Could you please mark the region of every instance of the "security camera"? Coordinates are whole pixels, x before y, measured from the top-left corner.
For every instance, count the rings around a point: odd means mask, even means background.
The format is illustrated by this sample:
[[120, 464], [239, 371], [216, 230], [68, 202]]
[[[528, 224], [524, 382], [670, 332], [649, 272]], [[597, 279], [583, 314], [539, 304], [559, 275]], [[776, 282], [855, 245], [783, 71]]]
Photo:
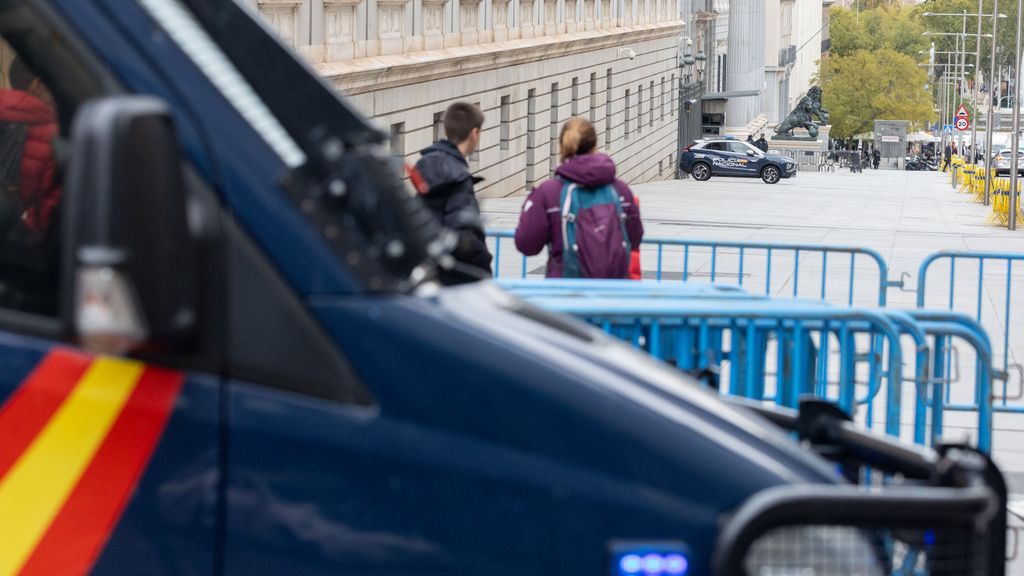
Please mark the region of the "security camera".
[[618, 53], [618, 57], [625, 57], [631, 60], [635, 60], [637, 54], [630, 48], [619, 48]]

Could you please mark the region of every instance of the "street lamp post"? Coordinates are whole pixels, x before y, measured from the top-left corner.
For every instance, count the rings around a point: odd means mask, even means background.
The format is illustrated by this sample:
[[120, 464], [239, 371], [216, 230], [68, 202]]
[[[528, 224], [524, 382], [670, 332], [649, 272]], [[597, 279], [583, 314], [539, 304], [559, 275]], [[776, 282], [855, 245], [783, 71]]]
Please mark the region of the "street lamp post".
[[[982, 26], [981, 21], [983, 7], [982, 0], [978, 0], [977, 27], [977, 31], [975, 61], [975, 77], [974, 86], [972, 90], [972, 106], [975, 117], [972, 123], [971, 148], [971, 163], [976, 165], [978, 152], [977, 139], [978, 109], [977, 105], [978, 99], [978, 75], [981, 69], [980, 56]], [[994, 33], [992, 42], [995, 42]], [[987, 126], [987, 130], [991, 128]]]
[[[937, 93], [938, 97], [938, 106], [940, 110], [940, 123], [944, 127], [952, 121], [950, 109], [951, 105], [951, 97], [949, 93], [952, 90], [955, 95], [957, 83], [955, 72], [959, 64], [951, 62], [938, 62], [930, 61], [927, 63], [919, 63], [918, 67], [926, 67], [932, 69], [939, 66], [942, 71], [942, 75], [939, 84], [941, 91]], [[946, 138], [945, 129], [940, 132], [940, 146], [945, 150]], [[975, 67], [973, 64], [963, 64], [963, 69]], [[934, 52], [937, 54], [954, 54], [954, 52]], [[952, 141], [952, 135], [949, 140]], [[963, 77], [961, 74], [961, 81]]]
[[987, 106], [986, 122], [985, 173], [984, 196], [983, 204], [987, 206], [990, 204], [990, 195], [992, 183], [991, 162], [988, 158], [991, 156], [993, 133], [993, 102], [995, 94], [995, 71], [997, 36], [998, 8], [998, 0], [993, 0], [992, 46], [990, 64], [989, 92]]
[[[970, 35], [965, 34], [964, 36], [974, 36], [976, 40], [975, 62], [976, 66], [975, 73], [975, 82], [972, 91], [972, 102], [975, 114], [977, 114], [978, 93], [977, 86], [978, 88], [977, 76], [981, 70], [980, 52], [981, 46], [981, 39], [984, 37], [994, 38], [996, 30], [995, 23], [995, 18], [1006, 18], [1005, 14], [998, 13], [997, 6], [993, 10], [993, 30], [992, 34], [982, 34], [982, 26], [981, 17], [991, 15], [982, 13], [983, 8], [982, 0], [978, 0], [977, 14], [953, 13], [942, 13], [926, 12], [922, 15], [927, 17], [940, 16], [958, 16], [965, 19], [968, 17], [977, 17], [977, 33]], [[978, 122], [976, 117], [972, 124], [971, 145], [972, 155], [977, 155], [977, 128]], [[940, 35], [942, 34], [930, 33], [926, 32], [925, 35]]]
[[1020, 92], [1021, 70], [1021, 37], [1022, 1], [1018, 0], [1015, 54], [1014, 90], [1012, 123], [1011, 148], [1010, 200], [1009, 204], [1008, 230], [1016, 230], [1016, 217], [1018, 200], [1017, 196], [1018, 174], [1018, 160], [1020, 117]]

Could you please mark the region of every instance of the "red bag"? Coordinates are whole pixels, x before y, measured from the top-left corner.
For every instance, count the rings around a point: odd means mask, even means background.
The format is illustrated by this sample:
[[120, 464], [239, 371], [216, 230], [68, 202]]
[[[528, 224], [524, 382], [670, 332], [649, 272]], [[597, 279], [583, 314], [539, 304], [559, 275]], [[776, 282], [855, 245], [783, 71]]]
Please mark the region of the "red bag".
[[[640, 259], [640, 245], [632, 247], [631, 251], [628, 278], [634, 280], [640, 280], [643, 278]], [[634, 200], [639, 210], [639, 198], [634, 193]]]

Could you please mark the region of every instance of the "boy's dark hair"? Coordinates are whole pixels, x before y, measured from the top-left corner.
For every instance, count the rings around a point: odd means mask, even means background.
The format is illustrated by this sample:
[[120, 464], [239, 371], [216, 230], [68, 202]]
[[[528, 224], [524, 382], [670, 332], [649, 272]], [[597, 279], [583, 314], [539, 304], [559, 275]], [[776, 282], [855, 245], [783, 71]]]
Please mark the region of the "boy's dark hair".
[[16, 90], [27, 91], [37, 76], [20, 57], [16, 57], [12, 61], [9, 68], [8, 75], [10, 82], [12, 88]]
[[456, 102], [449, 106], [444, 115], [443, 120], [446, 138], [450, 141], [457, 144], [466, 140], [473, 129], [482, 127], [484, 120], [484, 115], [477, 106], [464, 102]]

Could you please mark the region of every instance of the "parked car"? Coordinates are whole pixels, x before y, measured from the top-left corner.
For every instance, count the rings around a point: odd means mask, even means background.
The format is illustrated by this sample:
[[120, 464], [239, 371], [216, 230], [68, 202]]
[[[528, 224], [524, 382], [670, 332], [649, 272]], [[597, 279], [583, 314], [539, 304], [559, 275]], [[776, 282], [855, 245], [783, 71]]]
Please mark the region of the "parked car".
[[[1011, 164], [1012, 156], [1012, 152], [1009, 148], [996, 152], [992, 165], [995, 169], [997, 175], [1009, 175], [1012, 168]], [[1024, 175], [1024, 149], [1019, 149], [1018, 154], [1017, 167], [1019, 175]]]

